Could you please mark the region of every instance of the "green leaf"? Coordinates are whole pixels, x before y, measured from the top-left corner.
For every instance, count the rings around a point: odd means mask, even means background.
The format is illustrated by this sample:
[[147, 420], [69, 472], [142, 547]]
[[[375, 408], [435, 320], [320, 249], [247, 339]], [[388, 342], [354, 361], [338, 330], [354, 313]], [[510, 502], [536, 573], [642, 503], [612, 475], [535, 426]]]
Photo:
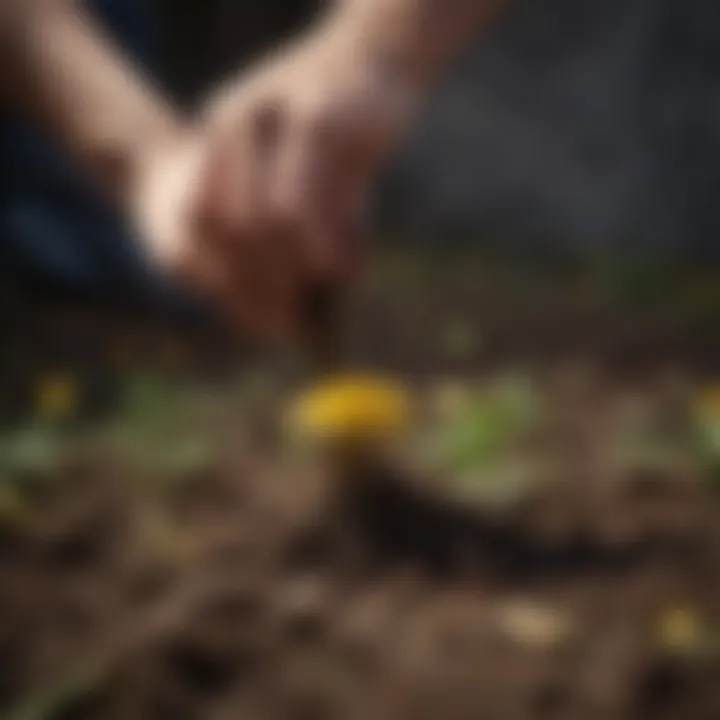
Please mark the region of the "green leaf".
[[56, 683], [22, 700], [4, 716], [4, 720], [51, 720], [62, 717], [71, 717], [73, 710], [86, 701], [100, 688], [103, 678], [101, 672], [92, 670], [81, 670], [61, 679]]
[[145, 377], [131, 383], [127, 390], [125, 403], [121, 413], [110, 430], [111, 441], [138, 470], [156, 476], [161, 476], [166, 480], [180, 480], [207, 467], [211, 459], [212, 444], [209, 437], [203, 433], [204, 425], [197, 421], [206, 403], [207, 397], [192, 392], [186, 387], [153, 377]]
[[527, 379], [510, 377], [502, 379], [474, 397], [459, 414], [438, 428], [433, 448], [434, 457], [443, 465], [454, 471], [480, 471], [496, 465], [510, 453], [535, 425], [538, 419], [538, 402], [531, 384]]
[[67, 447], [66, 439], [54, 426], [39, 424], [32, 424], [0, 435], [0, 476], [10, 478], [20, 475], [35, 475], [48, 473], [57, 467], [65, 455]]

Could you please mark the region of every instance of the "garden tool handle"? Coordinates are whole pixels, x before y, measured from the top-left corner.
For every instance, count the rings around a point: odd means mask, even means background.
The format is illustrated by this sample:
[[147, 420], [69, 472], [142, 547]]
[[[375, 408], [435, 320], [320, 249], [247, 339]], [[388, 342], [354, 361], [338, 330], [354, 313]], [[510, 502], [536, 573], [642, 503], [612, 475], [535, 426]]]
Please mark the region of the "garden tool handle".
[[343, 338], [344, 306], [342, 289], [335, 283], [318, 282], [309, 286], [305, 292], [303, 312], [305, 325], [304, 330], [304, 338], [313, 364], [318, 372], [325, 374], [340, 369], [344, 360]]

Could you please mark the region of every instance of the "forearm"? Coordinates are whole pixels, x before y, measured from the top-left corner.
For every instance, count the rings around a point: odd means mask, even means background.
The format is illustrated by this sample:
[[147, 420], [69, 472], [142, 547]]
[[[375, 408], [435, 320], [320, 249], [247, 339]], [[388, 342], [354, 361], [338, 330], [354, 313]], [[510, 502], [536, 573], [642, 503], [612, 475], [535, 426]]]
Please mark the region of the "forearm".
[[354, 28], [373, 49], [385, 55], [422, 82], [433, 80], [497, 13], [505, 4], [504, 0], [336, 0], [336, 6], [332, 12], [341, 24]]
[[104, 36], [79, 3], [64, 0], [0, 0], [2, 29], [0, 90], [5, 103], [62, 141], [95, 175], [102, 183], [123, 200], [136, 163], [142, 158], [144, 152], [166, 134], [174, 131], [177, 123], [172, 110]]

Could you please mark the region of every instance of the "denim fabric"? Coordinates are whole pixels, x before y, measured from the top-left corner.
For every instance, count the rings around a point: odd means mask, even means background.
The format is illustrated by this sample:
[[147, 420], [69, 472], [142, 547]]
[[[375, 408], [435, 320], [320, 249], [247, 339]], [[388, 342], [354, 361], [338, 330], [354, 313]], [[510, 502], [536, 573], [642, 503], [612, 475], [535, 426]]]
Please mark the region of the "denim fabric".
[[[119, 215], [73, 164], [64, 151], [46, 138], [9, 116], [0, 116], [0, 267], [5, 275], [91, 290], [125, 292], [153, 284], [151, 270], [146, 266], [134, 237]], [[94, 12], [125, 51], [152, 69], [153, 23], [150, 0], [94, 0], [91, 4]]]

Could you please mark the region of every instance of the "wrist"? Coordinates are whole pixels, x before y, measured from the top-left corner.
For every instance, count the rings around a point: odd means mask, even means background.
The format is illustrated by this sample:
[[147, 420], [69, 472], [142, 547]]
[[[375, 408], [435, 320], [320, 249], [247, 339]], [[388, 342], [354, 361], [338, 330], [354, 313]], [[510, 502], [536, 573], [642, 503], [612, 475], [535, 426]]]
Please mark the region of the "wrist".
[[146, 117], [126, 118], [123, 125], [99, 125], [93, 130], [89, 131], [80, 154], [84, 156], [86, 165], [112, 196], [124, 207], [132, 206], [136, 200], [136, 188], [141, 184], [149, 162], [159, 155], [171, 153], [173, 149], [181, 146], [187, 133], [182, 123], [171, 115], [150, 114]]
[[407, 12], [407, 3], [394, 3], [384, 0], [361, 2], [346, 0], [334, 6], [324, 24], [324, 29], [346, 47], [347, 51], [379, 68], [399, 86], [416, 93], [422, 93], [434, 80], [443, 67], [442, 54], [432, 41], [420, 38], [421, 32], [417, 18]]
[[413, 82], [422, 88], [433, 82], [455, 58], [497, 14], [505, 6], [505, 0], [337, 0], [330, 13], [331, 22], [348, 29], [349, 34], [361, 39], [362, 44], [371, 52], [386, 58], [404, 73]]
[[172, 270], [177, 263], [185, 236], [195, 214], [199, 208], [198, 203], [202, 189], [199, 184], [204, 174], [203, 169], [206, 148], [200, 133], [191, 127], [182, 127], [171, 133], [166, 133], [151, 145], [136, 148], [131, 165], [132, 171], [122, 194], [122, 198], [129, 217], [143, 243], [147, 255], [160, 266]]
[[181, 133], [180, 124], [174, 110], [136, 68], [128, 62], [94, 22], [74, 0], [27, 0], [12, 19], [13, 42], [5, 45], [0, 56], [13, 71], [13, 81], [7, 85], [10, 100], [15, 111], [62, 143], [102, 186], [111, 192], [120, 202], [124, 202], [145, 155], [158, 145], [171, 141], [172, 137]]

